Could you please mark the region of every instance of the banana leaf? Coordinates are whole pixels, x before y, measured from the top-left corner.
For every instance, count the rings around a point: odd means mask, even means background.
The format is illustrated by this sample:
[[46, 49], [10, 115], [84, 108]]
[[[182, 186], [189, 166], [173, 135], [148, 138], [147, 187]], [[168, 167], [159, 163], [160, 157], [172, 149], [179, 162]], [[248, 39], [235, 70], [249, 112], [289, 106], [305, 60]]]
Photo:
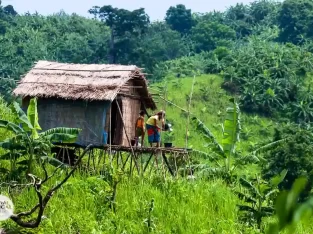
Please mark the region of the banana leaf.
[[213, 142], [215, 148], [218, 152], [220, 155], [225, 156], [223, 148], [218, 142], [215, 137], [210, 130], [206, 127], [204, 123], [196, 117], [193, 117], [192, 119], [196, 124], [196, 128], [204, 137], [212, 142]]
[[56, 143], [75, 143], [77, 140], [78, 136], [81, 131], [81, 129], [75, 128], [69, 128], [59, 127], [61, 128], [56, 128], [50, 129], [46, 131], [39, 134], [40, 136], [45, 138], [51, 142]]
[[39, 137], [37, 130], [41, 130], [41, 127], [39, 126], [38, 119], [37, 103], [37, 99], [36, 98], [32, 98], [30, 101], [27, 112], [27, 115], [30, 122], [33, 127], [32, 130], [32, 136], [35, 140], [36, 139]]
[[276, 187], [284, 180], [287, 174], [288, 170], [284, 169], [280, 174], [272, 178], [271, 181], [270, 181], [273, 186]]
[[19, 126], [11, 122], [4, 120], [0, 120], [0, 128], [1, 128], [14, 132], [15, 134], [19, 134], [24, 133], [26, 132]]
[[251, 197], [248, 197], [250, 196], [237, 191], [233, 192], [238, 196], [238, 198], [246, 202], [252, 203], [256, 204], [257, 202], [256, 200]]
[[9, 170], [6, 168], [0, 168], [0, 174], [4, 174], [5, 175], [9, 173]]
[[238, 205], [240, 211], [248, 211], [254, 213], [252, 214], [256, 214], [259, 212], [257, 210], [249, 206], [243, 205]]
[[26, 142], [24, 142], [28, 140], [24, 138], [28, 137], [27, 136], [26, 134], [19, 134], [11, 138], [9, 138], [7, 139], [2, 142], [0, 142], [0, 147], [4, 149], [11, 150], [22, 150], [27, 151], [27, 147], [28, 147]]
[[19, 152], [13, 153], [9, 152], [5, 154], [0, 156], [0, 160], [16, 160], [21, 157], [23, 156], [23, 154]]
[[250, 182], [244, 179], [245, 178], [240, 178], [239, 181], [242, 186], [250, 190], [250, 191], [256, 198], [258, 197], [262, 197], [262, 196], [259, 192], [257, 188]]
[[10, 139], [8, 140], [6, 140], [2, 142], [0, 142], [0, 147], [7, 150], [25, 150], [26, 152], [27, 147], [22, 144], [18, 142], [13, 141]]
[[234, 106], [226, 109], [226, 117], [224, 123], [224, 129], [223, 134], [222, 145], [225, 155], [229, 156], [234, 153], [235, 149], [236, 142], [240, 141], [239, 140], [240, 124], [240, 112], [238, 104], [235, 101], [233, 104]]
[[286, 138], [276, 141], [270, 143], [262, 146], [257, 149], [254, 150], [253, 153], [255, 156], [257, 153], [261, 153], [274, 148], [275, 147], [283, 143], [287, 142], [288, 138]]
[[13, 109], [16, 114], [17, 114], [18, 118], [18, 122], [21, 124], [22, 124], [23, 129], [28, 130], [32, 130], [33, 128], [33, 127], [24, 111], [22, 110], [17, 102], [14, 102], [13, 105]]

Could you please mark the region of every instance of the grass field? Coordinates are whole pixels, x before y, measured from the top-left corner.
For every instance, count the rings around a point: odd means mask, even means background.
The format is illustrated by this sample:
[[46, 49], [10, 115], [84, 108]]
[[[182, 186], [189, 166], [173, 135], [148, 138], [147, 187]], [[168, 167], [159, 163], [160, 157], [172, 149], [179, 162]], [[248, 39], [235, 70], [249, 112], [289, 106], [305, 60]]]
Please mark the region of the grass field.
[[[196, 77], [195, 82], [190, 111], [192, 115], [197, 117], [206, 124], [208, 128], [212, 131], [217, 138], [221, 140], [222, 134], [222, 128], [221, 124], [223, 123], [226, 110], [230, 105], [229, 99], [232, 97], [221, 88], [222, 78], [216, 75], [203, 75]], [[242, 132], [241, 133], [241, 141], [238, 146], [238, 150], [247, 151], [261, 140], [264, 141], [269, 140], [273, 132], [274, 126], [278, 124], [270, 119], [260, 117], [256, 115], [247, 115], [242, 112], [241, 117]], [[190, 94], [193, 81], [193, 77], [186, 78], [172, 79], [166, 82], [159, 84], [154, 84], [151, 88], [151, 92], [155, 92], [155, 89], [159, 86], [167, 86], [166, 96], [167, 94], [167, 99], [183, 109], [188, 110], [188, 97]], [[160, 98], [156, 98], [158, 102], [158, 108], [166, 110], [167, 115], [166, 117], [169, 122], [173, 124], [174, 134], [175, 138], [174, 142], [176, 146], [185, 147], [187, 116], [186, 112], [166, 102]], [[197, 149], [205, 150], [205, 143], [200, 135], [194, 129], [191, 122], [188, 127], [189, 133], [188, 142], [188, 146]]]

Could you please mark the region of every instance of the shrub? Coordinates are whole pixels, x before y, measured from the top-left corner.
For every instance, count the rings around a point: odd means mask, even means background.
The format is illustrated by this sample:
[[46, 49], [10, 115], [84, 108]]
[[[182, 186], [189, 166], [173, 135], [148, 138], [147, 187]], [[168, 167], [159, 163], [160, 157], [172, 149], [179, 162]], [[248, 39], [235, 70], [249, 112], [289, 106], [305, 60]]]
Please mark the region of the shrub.
[[312, 134], [309, 130], [303, 129], [295, 126], [291, 126], [282, 130], [276, 129], [274, 136], [274, 141], [280, 140], [285, 138], [287, 140], [281, 144], [274, 147], [265, 154], [265, 158], [267, 159], [267, 164], [263, 166], [262, 171], [264, 174], [264, 178], [268, 179], [276, 175], [286, 168], [288, 172], [285, 179], [280, 185], [280, 189], [284, 189], [290, 190], [294, 181], [298, 178], [302, 176], [308, 178], [309, 182], [305, 190], [302, 195], [302, 199], [305, 199], [309, 194], [312, 188], [313, 176], [313, 162], [312, 158], [313, 152], [313, 141]]

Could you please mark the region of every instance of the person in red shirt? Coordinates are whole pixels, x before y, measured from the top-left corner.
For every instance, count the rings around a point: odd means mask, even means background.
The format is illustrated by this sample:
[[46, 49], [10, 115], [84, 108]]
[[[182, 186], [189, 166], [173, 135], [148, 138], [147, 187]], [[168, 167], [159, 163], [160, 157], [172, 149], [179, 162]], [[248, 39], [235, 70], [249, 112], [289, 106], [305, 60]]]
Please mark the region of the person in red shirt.
[[145, 128], [145, 121], [144, 119], [145, 113], [144, 111], [140, 111], [139, 116], [136, 121], [135, 130], [136, 128], [135, 132], [136, 146], [138, 146], [138, 140], [140, 136], [141, 138], [141, 146], [145, 145], [144, 144]]

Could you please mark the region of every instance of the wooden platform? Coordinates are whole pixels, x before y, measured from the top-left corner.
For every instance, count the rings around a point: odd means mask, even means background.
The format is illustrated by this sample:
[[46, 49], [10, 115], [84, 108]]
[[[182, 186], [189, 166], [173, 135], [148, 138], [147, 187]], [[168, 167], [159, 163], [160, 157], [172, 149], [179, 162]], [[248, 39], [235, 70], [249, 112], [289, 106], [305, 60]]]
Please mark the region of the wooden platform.
[[[134, 146], [130, 147], [131, 146], [109, 145], [93, 145], [89, 148], [94, 149], [110, 150], [115, 151], [129, 152], [144, 153], [150, 153], [154, 152], [171, 153], [187, 153], [185, 154], [192, 152], [192, 149], [188, 148], [172, 147], [146, 147], [138, 147]], [[77, 144], [55, 144], [61, 146], [65, 146], [81, 148], [85, 148], [88, 146], [84, 146]]]
[[186, 154], [192, 151], [192, 149], [190, 149], [174, 147], [169, 148], [165, 147], [140, 147], [132, 146], [134, 147], [126, 146], [111, 145], [106, 145], [101, 149], [107, 150], [112, 149], [110, 150], [118, 151], [131, 152], [133, 151], [137, 153], [150, 153], [154, 152], [171, 153], [186, 153]]
[[[154, 161], [157, 169], [160, 164], [163, 168], [166, 167], [172, 176], [175, 176], [178, 170], [177, 164], [177, 160], [183, 161], [183, 164], [189, 164], [190, 160], [189, 159], [190, 154], [192, 154], [193, 150], [188, 148], [168, 147], [144, 147], [112, 145], [92, 145], [89, 149], [89, 154], [87, 168], [92, 163], [94, 168], [96, 168], [96, 164], [100, 165], [102, 160], [104, 165], [107, 161], [106, 159], [114, 160], [116, 162], [116, 166], [120, 168], [125, 171], [127, 164], [131, 175], [136, 167], [138, 174], [144, 173], [151, 162], [153, 168]], [[73, 147], [74, 149], [81, 148], [87, 148], [83, 146], [75, 144], [60, 144], [55, 145], [64, 149], [64, 150], [68, 147]], [[99, 151], [97, 160], [95, 160], [95, 150]], [[169, 158], [173, 161], [174, 166], [170, 165]], [[148, 160], [142, 161], [142, 160], [144, 156]]]

